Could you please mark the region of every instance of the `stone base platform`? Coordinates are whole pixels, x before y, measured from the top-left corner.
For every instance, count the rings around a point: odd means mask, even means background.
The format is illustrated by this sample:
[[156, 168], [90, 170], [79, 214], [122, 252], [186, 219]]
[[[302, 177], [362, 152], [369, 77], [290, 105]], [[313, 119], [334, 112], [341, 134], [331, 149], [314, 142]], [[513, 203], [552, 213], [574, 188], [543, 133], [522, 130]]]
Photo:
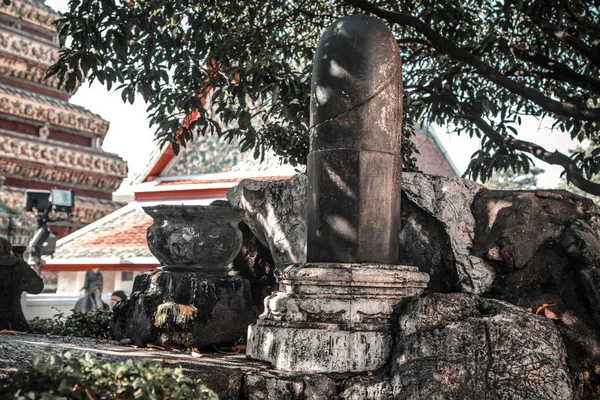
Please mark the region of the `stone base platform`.
[[393, 341], [390, 332], [372, 331], [351, 331], [335, 325], [328, 328], [299, 328], [280, 326], [266, 326], [262, 324], [250, 326], [248, 332], [248, 355], [252, 358], [269, 362], [278, 369], [286, 371], [309, 371], [313, 373], [332, 372], [349, 372], [374, 371], [384, 366], [392, 349]]
[[581, 387], [580, 376], [568, 366], [565, 347], [556, 323], [545, 317], [507, 303], [470, 294], [432, 294], [404, 300], [398, 307], [398, 317], [394, 319], [394, 346], [385, 366], [379, 370], [356, 373], [322, 373], [290, 372], [272, 369], [268, 363], [248, 360], [240, 347], [240, 353], [226, 351], [206, 352], [200, 359], [182, 350], [165, 351], [117, 345], [115, 340], [105, 344], [93, 338], [83, 338], [40, 335], [0, 335], [0, 380], [10, 369], [31, 366], [37, 353], [41, 352], [43, 357], [69, 350], [75, 358], [87, 353], [103, 362], [114, 363], [128, 359], [157, 361], [169, 368], [182, 368], [186, 376], [197, 379], [216, 392], [220, 400], [350, 400], [429, 399], [478, 399], [599, 400], [598, 391], [587, 391]]
[[372, 371], [380, 368], [387, 362], [392, 349], [391, 321], [395, 306], [401, 299], [421, 294], [429, 281], [429, 274], [418, 271], [417, 267], [381, 264], [309, 263], [291, 265], [278, 275], [279, 291], [265, 299], [265, 310], [255, 325], [248, 327], [248, 357], [271, 363], [277, 370], [317, 373], [335, 372], [339, 373]]

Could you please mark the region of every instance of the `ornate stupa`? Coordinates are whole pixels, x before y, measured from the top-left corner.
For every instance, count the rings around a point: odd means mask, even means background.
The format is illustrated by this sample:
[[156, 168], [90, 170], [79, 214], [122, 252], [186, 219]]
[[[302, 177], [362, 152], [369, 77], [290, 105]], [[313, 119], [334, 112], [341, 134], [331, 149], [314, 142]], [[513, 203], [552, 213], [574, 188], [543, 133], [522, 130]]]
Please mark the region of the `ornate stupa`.
[[69, 103], [71, 94], [58, 88], [58, 81], [55, 77], [45, 80], [46, 69], [58, 59], [59, 44], [58, 36], [52, 23], [61, 16], [40, 0], [11, 0], [10, 5], [0, 5], [0, 236], [8, 237], [12, 243], [26, 245], [37, 226], [34, 219], [22, 212], [25, 190], [72, 189], [75, 193], [75, 204], [72, 221], [53, 224], [49, 224], [50, 229], [57, 232], [61, 237], [110, 213], [123, 205], [112, 201], [112, 192], [118, 188], [127, 174], [127, 163], [116, 155], [102, 151], [101, 146], [109, 126], [108, 121], [86, 109]]

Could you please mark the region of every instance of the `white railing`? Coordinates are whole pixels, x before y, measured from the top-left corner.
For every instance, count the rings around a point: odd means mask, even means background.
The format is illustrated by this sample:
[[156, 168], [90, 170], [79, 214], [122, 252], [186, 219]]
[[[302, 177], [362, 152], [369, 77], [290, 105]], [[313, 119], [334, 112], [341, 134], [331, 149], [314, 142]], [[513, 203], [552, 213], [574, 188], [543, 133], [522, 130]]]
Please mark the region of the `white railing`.
[[[51, 318], [60, 312], [64, 313], [65, 316], [69, 315], [78, 299], [83, 296], [79, 294], [59, 294], [51, 293], [49, 294], [41, 294], [35, 295], [27, 294], [22, 297], [22, 306], [26, 319], [29, 320], [35, 317], [46, 318]], [[103, 294], [102, 299], [107, 305], [110, 300], [111, 294]]]

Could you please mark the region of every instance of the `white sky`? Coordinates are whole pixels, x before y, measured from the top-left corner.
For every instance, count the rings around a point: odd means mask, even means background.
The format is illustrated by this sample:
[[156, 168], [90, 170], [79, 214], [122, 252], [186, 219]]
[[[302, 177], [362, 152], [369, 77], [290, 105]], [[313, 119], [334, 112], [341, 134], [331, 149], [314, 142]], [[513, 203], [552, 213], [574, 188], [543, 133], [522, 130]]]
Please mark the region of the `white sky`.
[[[115, 153], [122, 157], [129, 165], [130, 176], [144, 167], [151, 151], [155, 147], [154, 136], [154, 128], [150, 129], [147, 120], [146, 106], [140, 96], [136, 97], [136, 102], [132, 105], [123, 102], [119, 92], [112, 91], [108, 92], [100, 83], [96, 82], [89, 86], [86, 82], [71, 99], [72, 103], [82, 106], [110, 121], [110, 127], [103, 144], [103, 149], [108, 152]], [[565, 152], [576, 146], [568, 135], [550, 131], [551, 122], [544, 121], [539, 130], [540, 122], [532, 118], [525, 118], [519, 130], [519, 138], [537, 143], [541, 145], [550, 151], [558, 150]], [[461, 173], [465, 170], [469, 162], [471, 154], [479, 148], [479, 141], [465, 136], [447, 135], [442, 127], [434, 129], [455, 164]], [[539, 162], [538, 165], [547, 172], [539, 178], [540, 187], [552, 188], [556, 186], [562, 169]], [[58, 11], [67, 11], [68, 0], [47, 0], [46, 4]]]

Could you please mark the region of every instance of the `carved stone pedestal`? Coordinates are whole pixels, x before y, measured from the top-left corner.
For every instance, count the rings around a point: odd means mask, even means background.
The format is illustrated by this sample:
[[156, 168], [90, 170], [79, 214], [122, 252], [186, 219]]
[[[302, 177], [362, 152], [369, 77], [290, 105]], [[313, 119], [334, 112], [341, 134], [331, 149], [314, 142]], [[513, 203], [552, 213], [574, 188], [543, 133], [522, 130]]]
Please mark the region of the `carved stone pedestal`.
[[128, 338], [135, 342], [151, 343], [157, 345], [189, 348], [194, 347], [201, 348], [213, 345], [232, 344], [246, 333], [247, 326], [257, 318], [252, 304], [249, 281], [239, 277], [225, 277], [208, 279], [201, 273], [193, 273], [186, 271], [170, 271], [158, 270], [137, 276], [134, 285], [131, 297], [128, 301], [119, 303], [115, 310], [115, 319], [112, 330], [118, 338]]
[[288, 266], [278, 278], [280, 290], [265, 299], [265, 310], [255, 325], [249, 327], [247, 355], [252, 358], [272, 363], [276, 369], [292, 371], [323, 372], [359, 372], [376, 370], [384, 365], [392, 350], [391, 319], [394, 306], [404, 297], [420, 295], [430, 279], [428, 274], [421, 272], [415, 267], [378, 264], [316, 263]]
[[239, 252], [242, 244], [242, 234], [237, 227], [243, 216], [243, 211], [229, 206], [159, 205], [143, 209], [154, 218], [154, 223], [148, 230], [148, 244], [151, 251], [161, 263], [159, 270], [137, 276], [130, 299], [115, 308], [114, 335], [120, 338], [126, 337], [136, 342], [151, 343], [163, 346], [200, 347], [233, 343], [246, 333], [247, 325], [257, 319], [253, 305], [249, 280], [229, 275], [229, 266]]

